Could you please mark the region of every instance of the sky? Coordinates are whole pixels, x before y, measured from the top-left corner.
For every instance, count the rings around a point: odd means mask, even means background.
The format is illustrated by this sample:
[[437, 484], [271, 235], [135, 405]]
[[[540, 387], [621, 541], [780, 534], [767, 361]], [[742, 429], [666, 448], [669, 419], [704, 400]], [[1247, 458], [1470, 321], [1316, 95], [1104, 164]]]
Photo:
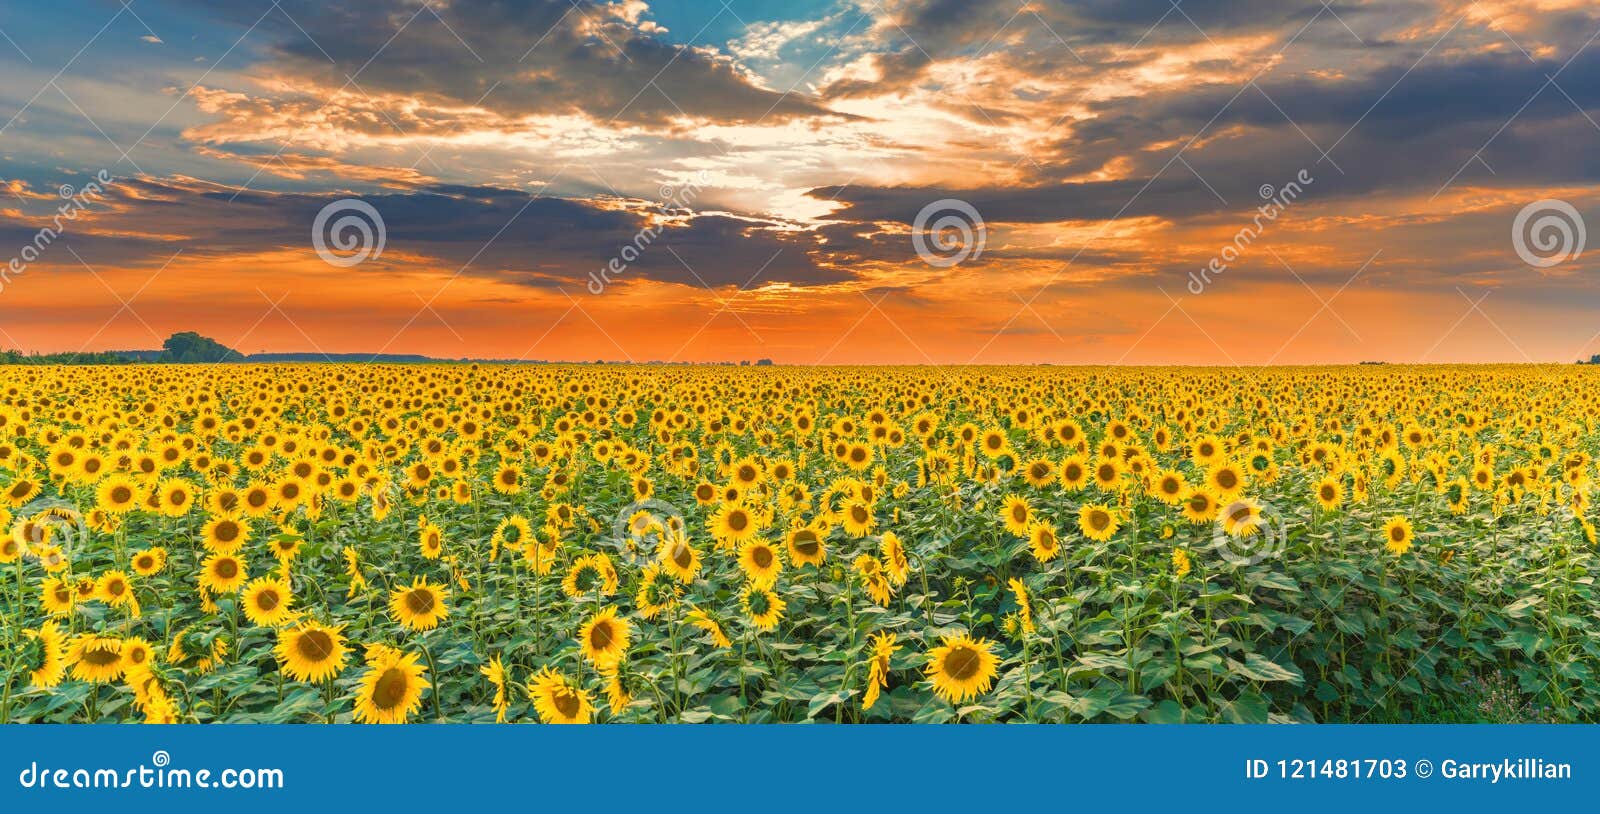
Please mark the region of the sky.
[[42, 352], [150, 348], [174, 331], [195, 330], [245, 352], [417, 353], [446, 358], [705, 362], [768, 359], [785, 364], [1262, 364], [1574, 361], [1600, 352], [1600, 248], [1582, 250], [1600, 217], [1600, 6], [1580, 0], [1312, 0], [737, 0], [13, 0], [0, 12], [0, 347]]

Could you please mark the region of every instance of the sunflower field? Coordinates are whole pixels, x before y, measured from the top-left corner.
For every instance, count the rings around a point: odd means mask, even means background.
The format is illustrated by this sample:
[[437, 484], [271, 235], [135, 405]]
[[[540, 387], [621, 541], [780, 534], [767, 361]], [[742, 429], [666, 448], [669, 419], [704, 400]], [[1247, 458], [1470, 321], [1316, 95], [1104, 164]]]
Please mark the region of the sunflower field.
[[1600, 376], [1583, 367], [1479, 366], [1222, 369], [1122, 368], [856, 368], [326, 365], [0, 367], [0, 722], [1339, 722], [1600, 720], [1600, 629], [1593, 499], [1600, 441]]

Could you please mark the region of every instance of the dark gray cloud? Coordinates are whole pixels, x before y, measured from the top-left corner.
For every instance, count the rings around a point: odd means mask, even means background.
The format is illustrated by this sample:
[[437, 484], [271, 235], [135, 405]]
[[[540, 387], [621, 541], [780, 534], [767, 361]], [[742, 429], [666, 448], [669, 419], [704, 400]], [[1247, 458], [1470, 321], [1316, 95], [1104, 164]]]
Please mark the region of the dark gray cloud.
[[648, 24], [626, 16], [623, 5], [581, 0], [457, 0], [425, 6], [410, 0], [279, 0], [285, 14], [269, 11], [271, 0], [192, 0], [206, 13], [246, 27], [260, 20], [256, 30], [271, 34], [272, 68], [331, 89], [344, 87], [351, 76], [365, 91], [405, 94], [447, 105], [481, 105], [503, 115], [580, 114], [602, 121], [657, 126], [684, 115], [726, 122], [782, 121], [794, 118], [834, 114], [802, 94], [782, 93], [758, 86], [730, 60], [656, 37]]
[[[413, 264], [418, 256], [448, 270], [536, 286], [582, 287], [616, 257], [624, 270], [613, 276], [620, 284], [643, 279], [694, 286], [757, 286], [776, 281], [803, 287], [843, 281], [851, 275], [813, 259], [817, 234], [778, 229], [770, 222], [719, 215], [696, 215], [649, 230], [645, 211], [486, 186], [438, 185], [420, 190], [363, 197], [380, 214], [387, 234], [386, 262]], [[161, 263], [181, 248], [189, 258], [246, 256], [275, 250], [310, 251], [314, 218], [339, 195], [234, 190], [205, 184], [138, 178], [118, 182], [94, 217], [72, 224], [47, 256], [48, 262], [70, 269], [77, 263], [62, 247], [70, 247], [92, 266]], [[0, 214], [0, 245], [21, 245], [31, 240], [39, 224]], [[384, 268], [371, 260], [359, 269]], [[182, 225], [182, 237], [173, 238], [174, 226]]]

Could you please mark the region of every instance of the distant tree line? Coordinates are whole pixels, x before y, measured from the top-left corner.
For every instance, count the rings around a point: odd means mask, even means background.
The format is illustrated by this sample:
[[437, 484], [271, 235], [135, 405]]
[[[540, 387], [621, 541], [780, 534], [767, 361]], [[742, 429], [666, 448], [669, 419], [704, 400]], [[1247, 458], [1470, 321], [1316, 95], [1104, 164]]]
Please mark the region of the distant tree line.
[[246, 360], [244, 355], [213, 340], [191, 331], [174, 334], [166, 339], [160, 351], [121, 351], [71, 352], [48, 354], [25, 354], [12, 350], [0, 351], [0, 364], [37, 365], [111, 365], [147, 362], [188, 364], [192, 363], [241, 362]]

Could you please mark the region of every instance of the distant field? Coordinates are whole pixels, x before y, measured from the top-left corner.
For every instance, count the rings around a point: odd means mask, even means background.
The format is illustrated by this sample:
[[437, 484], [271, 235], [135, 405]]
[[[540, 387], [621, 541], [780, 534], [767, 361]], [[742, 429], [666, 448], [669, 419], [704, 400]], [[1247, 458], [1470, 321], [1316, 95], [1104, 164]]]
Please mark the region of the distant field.
[[316, 364], [295, 366], [0, 367], [1, 640], [11, 661], [0, 714], [6, 721], [577, 722], [1593, 721], [1600, 718], [1600, 620], [1593, 526], [1600, 378], [1590, 367], [1094, 368], [480, 367]]

